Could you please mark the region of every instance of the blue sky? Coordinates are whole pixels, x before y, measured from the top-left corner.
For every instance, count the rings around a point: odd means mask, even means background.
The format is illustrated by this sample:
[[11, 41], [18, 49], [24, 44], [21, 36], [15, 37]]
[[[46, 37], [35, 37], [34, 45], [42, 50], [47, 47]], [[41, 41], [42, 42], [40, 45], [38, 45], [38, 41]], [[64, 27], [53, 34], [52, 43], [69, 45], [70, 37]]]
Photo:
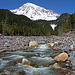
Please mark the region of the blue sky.
[[15, 9], [23, 5], [24, 4], [30, 2], [28, 3], [33, 3], [40, 6], [50, 10], [52, 10], [57, 13], [60, 14], [65, 13], [66, 12], [71, 14], [74, 13], [75, 9], [75, 0], [0, 0], [0, 9], [7, 9], [12, 10], [10, 9]]

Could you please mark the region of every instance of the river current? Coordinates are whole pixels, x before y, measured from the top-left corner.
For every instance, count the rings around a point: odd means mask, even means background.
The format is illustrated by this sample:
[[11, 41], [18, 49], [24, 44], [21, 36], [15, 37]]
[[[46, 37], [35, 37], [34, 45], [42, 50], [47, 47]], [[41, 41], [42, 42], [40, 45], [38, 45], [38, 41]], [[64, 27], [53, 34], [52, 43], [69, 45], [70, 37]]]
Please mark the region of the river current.
[[[56, 70], [51, 67], [55, 62], [56, 64], [56, 61], [54, 61], [54, 57], [60, 53], [62, 52], [58, 51], [55, 51], [51, 48], [53, 47], [48, 47], [48, 44], [40, 44], [38, 47], [30, 49], [19, 51], [21, 52], [16, 51], [12, 52], [8, 52], [2, 53], [0, 55], [0, 75], [4, 74], [9, 75], [25, 75], [25, 74], [19, 74], [19, 72], [23, 71], [21, 72], [25, 71], [26, 73], [26, 75], [60, 75], [64, 75], [63, 71], [61, 71], [65, 69], [63, 65], [62, 69], [60, 69]], [[31, 65], [24, 65], [20, 63], [20, 61], [24, 58], [25, 58], [31, 62]], [[66, 63], [61, 63], [64, 64]], [[19, 62], [17, 62], [18, 60]]]

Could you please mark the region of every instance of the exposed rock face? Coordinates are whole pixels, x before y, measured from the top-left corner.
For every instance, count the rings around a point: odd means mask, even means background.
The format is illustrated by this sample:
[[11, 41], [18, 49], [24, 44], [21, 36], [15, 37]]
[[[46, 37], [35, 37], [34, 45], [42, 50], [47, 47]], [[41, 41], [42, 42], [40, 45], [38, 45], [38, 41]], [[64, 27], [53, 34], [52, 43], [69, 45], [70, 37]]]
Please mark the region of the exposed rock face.
[[56, 64], [52, 65], [52, 68], [55, 69], [60, 69], [61, 67], [57, 64], [59, 63], [54, 63]]
[[60, 54], [53, 59], [59, 62], [66, 61], [68, 58], [68, 54], [64, 52]]
[[39, 44], [35, 41], [32, 41], [29, 43], [29, 47], [37, 47], [38, 45]]

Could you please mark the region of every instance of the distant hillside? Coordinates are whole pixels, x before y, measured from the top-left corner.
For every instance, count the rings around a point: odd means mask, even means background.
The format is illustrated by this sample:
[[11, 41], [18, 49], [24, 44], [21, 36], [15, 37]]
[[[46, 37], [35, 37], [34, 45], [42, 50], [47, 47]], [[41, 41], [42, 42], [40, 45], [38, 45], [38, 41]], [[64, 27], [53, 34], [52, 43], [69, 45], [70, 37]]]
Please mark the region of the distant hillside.
[[[55, 20], [49, 21], [43, 20], [33, 21], [26, 17], [27, 16], [22, 15], [18, 15], [14, 14], [8, 10], [4, 9], [0, 9], [0, 33], [4, 35], [16, 35], [31, 36], [40, 36], [55, 35], [61, 35], [66, 32], [75, 30], [75, 13], [73, 14], [64, 13], [60, 15], [60, 17]], [[52, 29], [50, 25], [51, 24], [56, 24], [57, 26], [54, 31]]]
[[37, 22], [39, 24], [45, 26], [43, 27], [48, 26], [51, 24], [56, 24], [58, 26], [54, 29], [56, 30], [52, 33], [55, 33], [55, 31], [57, 35], [61, 35], [66, 32], [70, 31], [74, 31], [75, 29], [75, 13], [73, 14], [64, 13], [60, 15], [61, 16], [56, 19], [57, 20], [50, 21], [46, 21], [42, 20], [34, 21]]
[[58, 34], [60, 35], [66, 32], [71, 31], [75, 31], [75, 13], [73, 14], [63, 13], [65, 14], [61, 14], [61, 16], [56, 20], [58, 25], [56, 28], [58, 29]]
[[51, 35], [51, 31], [52, 33], [53, 31], [50, 25], [47, 27], [48, 26], [44, 27], [42, 26], [44, 25], [41, 25], [37, 23], [36, 23], [25, 16], [21, 15], [17, 15], [12, 13], [8, 10], [4, 9], [6, 10], [3, 9], [0, 9], [0, 33], [4, 35], [24, 35], [28, 36], [37, 35]]

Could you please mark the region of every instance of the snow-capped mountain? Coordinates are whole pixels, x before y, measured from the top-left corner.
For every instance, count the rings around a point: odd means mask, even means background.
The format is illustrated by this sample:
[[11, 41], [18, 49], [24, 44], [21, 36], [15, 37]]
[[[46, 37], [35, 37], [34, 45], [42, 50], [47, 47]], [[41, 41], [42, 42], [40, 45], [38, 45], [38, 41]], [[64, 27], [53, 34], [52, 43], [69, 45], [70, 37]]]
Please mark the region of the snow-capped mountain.
[[17, 9], [13, 10], [9, 10], [15, 14], [21, 15], [25, 15], [26, 16], [32, 20], [56, 20], [60, 15], [56, 13], [55, 13], [51, 10], [47, 10], [44, 8], [31, 3], [27, 3]]

